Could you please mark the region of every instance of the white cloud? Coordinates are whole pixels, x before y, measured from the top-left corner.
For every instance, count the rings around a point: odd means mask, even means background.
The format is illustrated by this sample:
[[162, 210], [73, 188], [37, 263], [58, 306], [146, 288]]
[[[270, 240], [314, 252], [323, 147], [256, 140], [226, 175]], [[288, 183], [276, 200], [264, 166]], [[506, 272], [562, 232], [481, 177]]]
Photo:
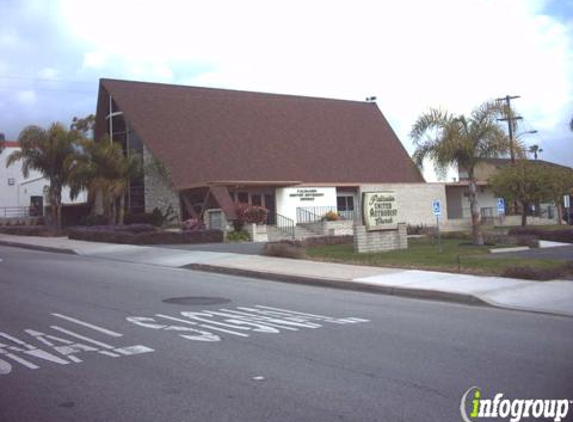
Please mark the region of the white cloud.
[[60, 74], [59, 70], [51, 67], [46, 67], [37, 72], [37, 76], [42, 79], [45, 79], [56, 80]]
[[25, 106], [31, 106], [36, 104], [37, 100], [37, 96], [35, 91], [33, 90], [21, 90], [16, 93], [16, 97], [19, 103]]
[[[362, 100], [369, 95], [377, 95], [379, 105], [408, 149], [413, 150], [407, 135], [415, 118], [430, 106], [442, 106], [454, 112], [468, 112], [483, 101], [508, 94], [517, 94], [523, 97], [514, 103], [527, 121], [547, 137], [555, 137], [565, 129], [557, 128], [573, 110], [573, 33], [571, 26], [542, 14], [548, 0], [405, 0], [398, 2], [325, 0], [276, 2], [254, 0], [209, 2], [165, 0], [160, 4], [135, 1], [100, 0], [86, 19], [87, 1], [62, 0], [60, 6], [61, 18], [70, 35], [88, 47], [82, 66], [105, 73], [118, 73], [127, 78], [309, 95], [315, 95]], [[197, 68], [208, 69], [198, 73]]]

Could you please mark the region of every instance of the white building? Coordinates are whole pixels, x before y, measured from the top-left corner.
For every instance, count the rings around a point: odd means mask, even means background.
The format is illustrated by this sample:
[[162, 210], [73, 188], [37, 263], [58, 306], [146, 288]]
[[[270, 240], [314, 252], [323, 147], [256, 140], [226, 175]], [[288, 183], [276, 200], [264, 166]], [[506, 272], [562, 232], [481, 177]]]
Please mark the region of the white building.
[[[17, 217], [28, 216], [29, 213], [36, 214], [45, 206], [49, 205], [48, 195], [49, 181], [38, 172], [34, 170], [30, 171], [29, 177], [25, 178], [22, 173], [22, 161], [14, 163], [11, 167], [7, 167], [7, 160], [11, 153], [20, 149], [18, 142], [14, 141], [3, 141], [4, 148], [0, 153], [0, 218], [7, 217]], [[86, 202], [86, 195], [83, 191], [73, 202], [70, 198], [69, 193], [69, 188], [65, 187], [62, 193], [62, 204], [69, 204]]]

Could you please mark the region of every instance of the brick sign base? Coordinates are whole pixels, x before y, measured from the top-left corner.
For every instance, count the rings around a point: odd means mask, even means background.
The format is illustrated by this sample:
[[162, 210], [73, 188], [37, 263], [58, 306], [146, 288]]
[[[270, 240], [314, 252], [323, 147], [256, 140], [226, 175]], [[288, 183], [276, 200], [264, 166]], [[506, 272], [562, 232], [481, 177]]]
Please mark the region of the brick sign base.
[[397, 230], [387, 230], [367, 231], [365, 225], [354, 225], [353, 229], [354, 235], [354, 250], [359, 253], [370, 253], [386, 251], [398, 249], [408, 249], [408, 244], [406, 227], [406, 223], [399, 223]]

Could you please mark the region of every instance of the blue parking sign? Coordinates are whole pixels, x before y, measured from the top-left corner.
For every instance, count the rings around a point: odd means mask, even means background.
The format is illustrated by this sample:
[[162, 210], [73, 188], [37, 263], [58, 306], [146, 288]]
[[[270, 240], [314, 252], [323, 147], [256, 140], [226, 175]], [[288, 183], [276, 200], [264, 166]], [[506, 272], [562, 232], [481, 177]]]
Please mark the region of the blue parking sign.
[[497, 198], [497, 209], [498, 213], [505, 213], [505, 202], [504, 198]]
[[437, 217], [441, 215], [441, 205], [439, 200], [435, 199], [432, 203], [433, 214]]

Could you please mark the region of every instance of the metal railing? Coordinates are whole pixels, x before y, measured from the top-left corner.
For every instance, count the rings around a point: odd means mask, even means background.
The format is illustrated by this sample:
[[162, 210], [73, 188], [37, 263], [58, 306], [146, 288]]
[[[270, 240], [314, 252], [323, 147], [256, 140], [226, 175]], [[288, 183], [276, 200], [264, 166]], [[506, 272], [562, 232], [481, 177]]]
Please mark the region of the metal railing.
[[32, 208], [24, 206], [15, 206], [11, 207], [0, 207], [0, 218], [9, 218], [28, 217], [32, 216]]
[[315, 207], [310, 208], [302, 207], [297, 207], [296, 212], [296, 220], [298, 224], [305, 224], [317, 222], [322, 220], [323, 215], [317, 213], [313, 211]]
[[332, 212], [336, 213], [342, 220], [353, 220], [355, 221], [360, 219], [360, 215], [358, 209], [350, 210], [337, 210], [337, 207], [331, 206], [323, 206], [319, 207], [297, 207], [297, 224], [308, 224], [323, 221], [327, 213]]
[[276, 224], [277, 229], [287, 236], [295, 239], [295, 222], [291, 219], [275, 212]]

